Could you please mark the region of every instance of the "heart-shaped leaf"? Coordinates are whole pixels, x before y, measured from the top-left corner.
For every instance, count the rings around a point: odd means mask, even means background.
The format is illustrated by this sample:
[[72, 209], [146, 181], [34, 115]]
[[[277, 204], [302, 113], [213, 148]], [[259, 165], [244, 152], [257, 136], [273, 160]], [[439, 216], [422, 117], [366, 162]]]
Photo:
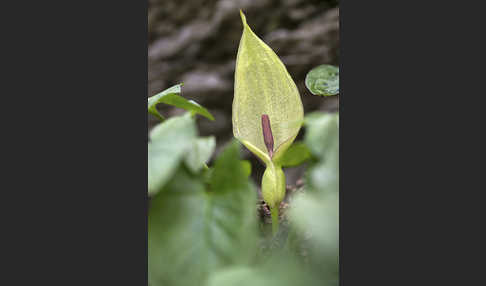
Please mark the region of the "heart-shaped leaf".
[[177, 285], [204, 285], [209, 274], [221, 269], [237, 265], [248, 265], [256, 254], [256, 217], [255, 213], [256, 197], [256, 191], [251, 182], [247, 179], [243, 165], [239, 157], [239, 146], [238, 142], [232, 142], [222, 153], [216, 161], [208, 184], [206, 184], [203, 176], [192, 174], [182, 165], [167, 185], [152, 199], [148, 217], [148, 261], [149, 285], [154, 286]]
[[215, 147], [216, 143], [214, 136], [199, 138], [194, 141], [193, 146], [185, 158], [185, 162], [187, 166], [192, 172], [196, 173], [200, 171], [204, 167], [206, 162], [210, 159]]
[[158, 192], [171, 177], [178, 168], [180, 163], [192, 146], [196, 136], [196, 129], [194, 120], [188, 113], [183, 116], [170, 118], [153, 128], [150, 134], [150, 142], [148, 145], [148, 191], [151, 196]]

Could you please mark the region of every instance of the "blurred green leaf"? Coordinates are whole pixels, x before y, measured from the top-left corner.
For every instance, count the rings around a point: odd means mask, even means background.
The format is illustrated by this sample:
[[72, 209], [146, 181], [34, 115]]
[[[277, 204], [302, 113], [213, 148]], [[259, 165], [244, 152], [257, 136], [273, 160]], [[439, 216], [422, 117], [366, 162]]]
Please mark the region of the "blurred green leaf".
[[236, 266], [212, 273], [208, 282], [207, 286], [229, 286], [227, 285], [236, 286], [248, 286], [246, 285], [258, 286], [258, 284], [255, 284], [255, 280], [260, 279], [258, 270], [251, 267], [245, 266]]
[[307, 239], [305, 242], [309, 244], [309, 256], [312, 260], [313, 266], [319, 266], [326, 265], [325, 268], [330, 270], [330, 272], [336, 272], [338, 265], [339, 243], [339, 212], [338, 208], [339, 204], [337, 191], [326, 195], [306, 192], [298, 195], [292, 202], [292, 207], [290, 211], [291, 220], [297, 231], [301, 235], [305, 234]]
[[153, 128], [150, 134], [150, 141], [148, 145], [148, 189], [149, 195], [153, 195], [161, 189], [174, 173], [178, 167], [180, 162], [193, 145], [193, 141], [196, 137], [196, 129], [194, 120], [188, 113], [183, 116], [170, 118]]
[[192, 175], [182, 164], [175, 175], [165, 187], [163, 192], [160, 192], [152, 199], [148, 217], [148, 243], [149, 285], [154, 286], [179, 285], [204, 285], [209, 274], [220, 269], [236, 265], [248, 265], [256, 253], [256, 218], [255, 214], [256, 196], [255, 188], [246, 176], [244, 168], [239, 157], [239, 146], [237, 142], [232, 142], [221, 154], [217, 159], [210, 178], [209, 187], [205, 182], [203, 175]]
[[305, 239], [300, 239], [308, 250], [309, 266], [324, 279], [337, 283], [338, 279], [339, 241], [339, 129], [338, 122], [339, 118], [337, 114], [319, 113], [308, 114], [305, 119], [306, 131], [304, 140], [317, 161], [310, 166], [307, 172], [305, 191], [293, 197], [291, 203], [292, 207], [289, 213], [291, 223], [297, 234], [305, 234]]
[[301, 164], [311, 158], [311, 154], [307, 146], [302, 142], [294, 142], [282, 157], [275, 163], [284, 167], [292, 167], [297, 166]]
[[224, 150], [220, 157], [216, 159], [214, 166], [214, 172], [213, 172], [210, 184], [211, 190], [221, 192], [228, 192], [238, 188], [244, 187], [248, 182], [245, 171], [240, 159], [240, 151], [238, 143], [233, 140], [229, 146]]
[[330, 96], [335, 95], [339, 93], [339, 68], [331, 65], [321, 65], [312, 69], [307, 75], [305, 80], [305, 84], [311, 93], [315, 95]]
[[267, 260], [251, 267], [245, 266], [239, 266], [227, 268], [216, 272], [211, 275], [209, 280], [207, 286], [225, 286], [229, 285], [234, 286], [294, 286], [298, 285], [313, 286], [325, 286], [333, 284], [324, 283], [327, 281], [319, 280], [314, 274], [310, 272], [293, 256], [286, 253], [282, 253], [276, 252]]
[[330, 113], [314, 112], [305, 117], [306, 134], [304, 140], [305, 143], [309, 148], [312, 154], [319, 158], [324, 158], [325, 154], [329, 152], [333, 153], [335, 148], [338, 148], [339, 141], [338, 116], [336, 113]]
[[249, 177], [251, 174], [252, 168], [251, 163], [247, 160], [242, 160], [241, 162], [242, 166], [242, 170], [243, 169], [246, 176], [247, 177]]
[[205, 165], [206, 162], [210, 159], [215, 147], [216, 143], [214, 136], [209, 136], [211, 137], [199, 138], [194, 141], [193, 146], [190, 150], [185, 159], [185, 163], [190, 170], [195, 173], [199, 172]]
[[148, 112], [159, 118], [160, 120], [164, 120], [164, 117], [160, 114], [156, 108], [156, 104], [163, 103], [187, 110], [193, 115], [195, 114], [199, 114], [211, 120], [214, 120], [214, 117], [210, 114], [208, 110], [200, 105], [194, 101], [186, 99], [180, 96], [182, 84], [177, 84], [149, 98], [148, 99]]

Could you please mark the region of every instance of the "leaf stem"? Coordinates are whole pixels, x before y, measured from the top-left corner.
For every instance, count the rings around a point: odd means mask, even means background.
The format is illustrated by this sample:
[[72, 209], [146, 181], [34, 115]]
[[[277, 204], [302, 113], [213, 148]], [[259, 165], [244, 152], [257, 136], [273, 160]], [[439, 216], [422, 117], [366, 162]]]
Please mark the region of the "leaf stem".
[[279, 211], [278, 206], [273, 207], [275, 208], [271, 208], [272, 227], [272, 232], [273, 236], [276, 236], [277, 233], [279, 228]]

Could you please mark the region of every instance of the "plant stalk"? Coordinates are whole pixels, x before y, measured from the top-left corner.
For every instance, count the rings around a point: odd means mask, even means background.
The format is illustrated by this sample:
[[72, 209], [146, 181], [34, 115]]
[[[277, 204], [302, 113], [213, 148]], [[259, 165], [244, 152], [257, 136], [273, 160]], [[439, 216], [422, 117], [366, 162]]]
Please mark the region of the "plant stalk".
[[276, 207], [272, 208], [271, 209], [272, 227], [272, 232], [273, 236], [276, 236], [277, 233], [279, 228], [279, 210], [277, 205]]

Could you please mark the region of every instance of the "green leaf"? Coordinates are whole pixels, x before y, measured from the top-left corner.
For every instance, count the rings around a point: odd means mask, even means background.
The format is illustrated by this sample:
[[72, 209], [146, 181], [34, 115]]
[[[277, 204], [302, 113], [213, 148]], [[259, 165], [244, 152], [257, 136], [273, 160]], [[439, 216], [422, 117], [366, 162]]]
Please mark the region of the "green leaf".
[[240, 155], [240, 151], [238, 143], [233, 141], [225, 150], [222, 154], [215, 162], [214, 169], [211, 180], [210, 185], [211, 189], [215, 191], [224, 192], [228, 192], [234, 189], [240, 188], [245, 186], [248, 182], [245, 168], [239, 159]]
[[306, 234], [307, 238], [307, 242], [310, 249], [310, 257], [315, 265], [325, 265], [333, 271], [337, 271], [338, 264], [339, 244], [339, 206], [338, 193], [334, 192], [329, 194], [303, 193], [299, 194], [292, 202], [292, 207], [290, 210], [290, 219], [293, 225], [296, 227], [297, 233]]
[[246, 176], [247, 177], [249, 177], [251, 175], [252, 167], [251, 163], [247, 160], [241, 160], [242, 169], [243, 169]]
[[281, 253], [273, 253], [269, 259], [263, 263], [252, 265], [254, 267], [240, 266], [230, 267], [216, 272], [211, 275], [209, 280], [207, 286], [225, 286], [229, 285], [234, 286], [293, 286], [297, 285], [316, 286], [331, 286], [325, 280], [317, 278], [314, 274], [309, 272], [303, 265], [292, 256]]
[[185, 159], [185, 162], [187, 166], [192, 172], [197, 173], [202, 169], [210, 158], [214, 150], [216, 143], [214, 136], [209, 136], [211, 137], [199, 138], [194, 141], [192, 149], [190, 150]]
[[254, 284], [262, 277], [258, 277], [262, 274], [258, 270], [252, 267], [244, 266], [236, 266], [212, 273], [208, 282], [208, 286], [226, 286], [230, 285], [235, 286], [245, 286], [249, 285], [258, 286], [258, 283]]
[[292, 167], [297, 166], [303, 163], [311, 158], [311, 154], [307, 146], [302, 142], [295, 142], [276, 163], [277, 164], [282, 166], [283, 167]]
[[148, 259], [149, 285], [154, 286], [177, 285], [205, 285], [209, 274], [221, 269], [237, 265], [249, 265], [256, 254], [256, 217], [255, 213], [256, 197], [256, 190], [247, 178], [239, 157], [239, 145], [234, 141], [221, 154], [215, 163], [208, 187], [201, 174], [197, 175], [192, 174], [182, 165], [167, 185], [152, 199], [148, 217]]
[[196, 129], [194, 119], [188, 114], [183, 116], [170, 118], [170, 119], [161, 123], [152, 129], [150, 136], [150, 142], [148, 145], [148, 189], [149, 195], [153, 195], [159, 191], [172, 176], [178, 167], [180, 162], [191, 148], [196, 136]]
[[309, 254], [310, 264], [320, 275], [333, 281], [337, 281], [339, 249], [339, 136], [338, 114], [320, 113], [309, 114], [305, 120], [306, 130], [305, 143], [310, 149], [317, 161], [311, 165], [307, 173], [305, 191], [295, 196], [291, 202], [292, 206], [289, 212], [289, 219], [297, 234], [306, 233], [305, 244]]
[[262, 115], [268, 115], [272, 132], [274, 144], [274, 155], [283, 154], [290, 145], [298, 133], [303, 121], [303, 105], [297, 88], [286, 68], [274, 51], [255, 34], [248, 25], [244, 14], [240, 11], [243, 24], [243, 31], [238, 50], [235, 72], [235, 81], [232, 119], [234, 136], [267, 165], [271, 158], [264, 141], [262, 126]]
[[339, 164], [339, 118], [338, 114], [316, 112], [306, 116], [306, 135], [304, 140], [314, 157], [319, 159], [309, 169], [307, 173], [307, 184], [310, 189], [323, 193], [338, 192]]
[[313, 154], [317, 157], [324, 157], [329, 150], [333, 151], [333, 148], [337, 148], [339, 135], [338, 122], [339, 118], [337, 113], [328, 113], [317, 112], [308, 114], [305, 118], [306, 132], [304, 141], [309, 148], [312, 154]]
[[305, 80], [305, 84], [311, 93], [315, 95], [330, 96], [335, 95], [339, 93], [339, 68], [331, 65], [321, 65], [312, 69], [307, 75]]
[[199, 114], [211, 120], [214, 120], [214, 117], [210, 114], [208, 110], [192, 100], [188, 100], [180, 96], [182, 84], [177, 84], [149, 98], [148, 99], [148, 112], [154, 115], [160, 119], [160, 120], [164, 120], [164, 117], [156, 110], [156, 105], [160, 103], [164, 103], [170, 105], [187, 110], [193, 115], [195, 114]]

